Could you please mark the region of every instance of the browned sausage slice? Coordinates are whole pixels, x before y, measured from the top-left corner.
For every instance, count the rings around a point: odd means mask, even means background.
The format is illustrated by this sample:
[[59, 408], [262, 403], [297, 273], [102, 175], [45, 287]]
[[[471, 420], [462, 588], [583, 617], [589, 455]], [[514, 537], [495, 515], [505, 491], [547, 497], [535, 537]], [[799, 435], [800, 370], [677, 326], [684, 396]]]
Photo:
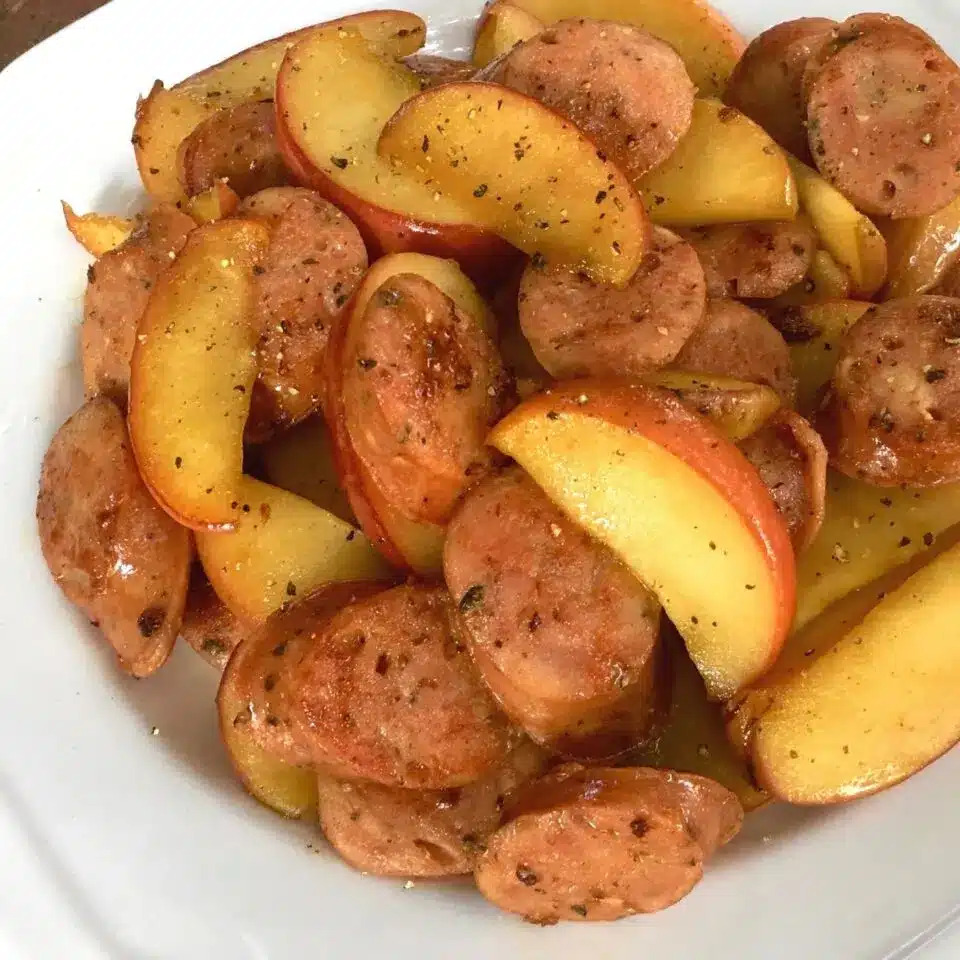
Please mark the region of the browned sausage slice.
[[447, 83], [468, 80], [472, 79], [477, 72], [477, 68], [469, 62], [431, 54], [420, 54], [409, 55], [402, 62], [416, 74], [420, 81], [421, 89], [426, 89]]
[[804, 121], [806, 106], [802, 91], [803, 72], [811, 55], [829, 37], [835, 21], [820, 17], [805, 17], [778, 24], [760, 34], [750, 43], [738, 62], [727, 84], [723, 100], [758, 123], [783, 147], [801, 159], [809, 159], [809, 148]]
[[438, 877], [470, 873], [490, 834], [499, 826], [505, 798], [521, 784], [546, 770], [546, 753], [528, 741], [516, 748], [497, 770], [461, 788], [439, 791], [411, 790], [366, 782], [342, 780], [320, 774], [318, 782], [320, 824], [328, 841], [350, 865], [362, 872], [385, 876]]
[[260, 220], [271, 229], [276, 227], [287, 208], [296, 200], [302, 198], [314, 198], [318, 196], [316, 192], [307, 188], [288, 186], [278, 186], [264, 189], [243, 199], [237, 208], [235, 215], [240, 218]]
[[[258, 641], [258, 649], [281, 650], [263, 684], [270, 698], [253, 711], [257, 740], [264, 749], [289, 763], [322, 765], [337, 775], [416, 789], [443, 789], [461, 786], [485, 775], [501, 763], [514, 744], [515, 734], [481, 681], [459, 633], [454, 606], [444, 587], [404, 586], [361, 597], [329, 617], [329, 604], [319, 615], [297, 605], [269, 629], [271, 640]], [[267, 659], [262, 655], [253, 658], [253, 677]], [[258, 687], [255, 679], [250, 682], [251, 692]]]
[[461, 494], [489, 469], [494, 453], [483, 445], [489, 428], [498, 420], [510, 398], [510, 386], [495, 345], [477, 318], [467, 315], [433, 284], [415, 274], [400, 274], [390, 278], [372, 297], [362, 317], [354, 318], [344, 357], [343, 398], [346, 424], [351, 443], [385, 498], [409, 519], [446, 524]]
[[84, 387], [88, 397], [104, 394], [115, 400], [125, 408], [130, 374], [130, 362], [135, 342], [137, 324], [146, 306], [153, 284], [179, 253], [196, 224], [191, 218], [170, 205], [161, 205], [151, 212], [143, 224], [120, 246], [102, 256], [88, 271], [88, 284], [85, 296], [81, 344]]
[[290, 184], [292, 178], [284, 163], [276, 141], [275, 107], [272, 101], [240, 104], [217, 112], [200, 123], [179, 147], [179, 179], [189, 197], [199, 194], [213, 186], [218, 180], [225, 180], [239, 196], [244, 197], [266, 188]]
[[782, 410], [756, 433], [739, 444], [741, 450], [758, 471], [788, 526], [795, 550], [801, 551], [813, 542], [823, 523], [826, 494], [827, 452], [821, 437], [804, 418], [795, 412]]
[[612, 757], [636, 745], [649, 731], [656, 707], [660, 657], [658, 641], [661, 609], [655, 598], [612, 553], [568, 521], [528, 476], [515, 467], [474, 487], [450, 524], [444, 552], [444, 571], [448, 585], [459, 606], [473, 658], [483, 678], [509, 716], [538, 741], [565, 755], [589, 758]]
[[738, 833], [743, 813], [739, 803], [730, 791], [701, 777], [645, 768], [584, 768], [571, 765], [521, 787], [506, 812], [507, 822], [491, 837], [474, 873], [480, 892], [497, 905], [534, 923], [548, 924], [563, 920], [610, 921], [634, 914], [654, 912], [676, 903], [700, 881], [704, 862], [719, 845]]
[[[515, 48], [483, 71], [482, 78], [505, 85], [533, 97], [567, 117], [583, 130], [606, 155], [634, 181], [670, 157], [691, 124], [695, 88], [680, 57], [667, 43], [632, 25], [604, 20], [572, 19], [558, 22]], [[523, 143], [517, 142], [517, 160], [522, 159]]]
[[799, 217], [793, 221], [772, 223], [745, 223], [702, 227], [681, 231], [682, 236], [692, 245], [700, 260], [705, 275], [707, 296], [713, 298], [774, 298], [804, 279], [810, 267], [817, 244], [817, 235], [808, 219]]
[[269, 248], [262, 264], [256, 270], [257, 305], [255, 320], [261, 333], [259, 347], [260, 373], [253, 395], [246, 437], [251, 440], [263, 439], [279, 428], [287, 427], [307, 417], [319, 407], [326, 379], [326, 349], [331, 327], [358, 286], [368, 265], [365, 246], [355, 225], [332, 204], [311, 193], [297, 193], [279, 215], [272, 230]]
[[901, 484], [927, 486], [960, 480], [960, 299], [935, 296], [920, 296], [889, 301], [866, 311], [841, 342], [838, 364], [817, 425], [827, 444], [832, 464], [844, 473], [880, 486]]
[[644, 258], [629, 285], [622, 290], [598, 285], [581, 275], [548, 271], [530, 265], [523, 276], [519, 297], [520, 325], [541, 364], [555, 377], [642, 375], [671, 362], [703, 319], [706, 301], [704, 271], [692, 246], [668, 230], [656, 226], [653, 233], [653, 248]]
[[811, 152], [819, 171], [863, 212], [900, 218], [922, 216], [943, 208], [960, 193], [960, 69], [927, 35], [893, 17], [881, 23], [873, 21], [851, 31], [848, 23], [838, 28], [836, 41], [828, 45], [818, 72], [814, 70], [808, 85], [807, 126]]
[[777, 391], [788, 405], [792, 405], [796, 390], [796, 384], [791, 372], [789, 349], [783, 337], [769, 321], [759, 313], [733, 300], [716, 299], [709, 301], [704, 321], [689, 339], [672, 364], [675, 369], [704, 374], [717, 374], [768, 385]]
[[123, 414], [113, 402], [103, 397], [88, 401], [56, 434], [43, 461], [37, 505], [37, 518], [43, 555], [58, 586], [100, 629], [117, 654], [122, 667], [136, 677], [147, 676], [163, 665], [172, 650], [184, 609], [192, 556], [192, 542], [188, 531], [177, 524], [155, 503], [142, 481], [134, 459]]
[[185, 609], [179, 635], [207, 662], [221, 670], [225, 667], [233, 651], [252, 631], [251, 627], [232, 614], [219, 598], [204, 574], [198, 563], [192, 571]]

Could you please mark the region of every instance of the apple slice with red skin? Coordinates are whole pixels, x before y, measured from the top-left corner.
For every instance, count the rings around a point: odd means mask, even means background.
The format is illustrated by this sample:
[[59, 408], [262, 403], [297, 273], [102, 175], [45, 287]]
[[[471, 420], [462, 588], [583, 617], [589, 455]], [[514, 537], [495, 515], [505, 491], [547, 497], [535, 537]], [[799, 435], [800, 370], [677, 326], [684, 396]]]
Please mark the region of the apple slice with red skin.
[[353, 321], [362, 317], [372, 296], [389, 279], [400, 274], [416, 274], [430, 281], [492, 335], [496, 324], [493, 314], [456, 262], [414, 253], [387, 255], [372, 266], [331, 335], [328, 345], [328, 395], [325, 412], [330, 431], [338, 474], [361, 528], [392, 564], [425, 576], [441, 574], [444, 530], [437, 525], [407, 518], [390, 505], [355, 452], [349, 436], [343, 399], [344, 357], [347, 351]]
[[732, 442], [667, 391], [630, 381], [586, 380], [562, 384], [521, 404], [492, 431], [490, 443], [518, 462], [569, 517], [612, 549], [656, 595], [683, 637], [693, 661], [704, 678], [711, 699], [727, 699], [771, 668], [789, 631], [795, 608], [795, 561], [786, 526], [759, 475]]
[[[286, 163], [300, 184], [310, 187], [342, 209], [359, 228], [372, 258], [388, 253], [413, 252], [456, 259], [472, 277], [485, 284], [500, 277], [505, 264], [519, 257], [515, 249], [495, 234], [476, 226], [468, 210], [432, 187], [424, 186], [377, 154], [377, 142], [384, 124], [404, 102], [422, 90], [419, 78], [409, 67], [375, 49], [359, 32], [345, 28], [336, 33], [314, 33], [290, 49], [280, 68], [276, 86], [277, 140]], [[330, 95], [337, 90], [350, 92], [349, 96]]]

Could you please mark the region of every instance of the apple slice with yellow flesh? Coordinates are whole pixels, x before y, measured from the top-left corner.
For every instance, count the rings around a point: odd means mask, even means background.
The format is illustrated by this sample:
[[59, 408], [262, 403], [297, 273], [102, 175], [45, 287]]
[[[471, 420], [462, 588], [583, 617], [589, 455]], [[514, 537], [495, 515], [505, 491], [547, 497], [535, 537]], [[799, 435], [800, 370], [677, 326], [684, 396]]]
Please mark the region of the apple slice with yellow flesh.
[[178, 521], [195, 529], [231, 529], [241, 519], [239, 486], [242, 473], [243, 433], [249, 409], [251, 390], [258, 373], [256, 356], [257, 334], [250, 322], [256, 297], [253, 271], [267, 249], [270, 233], [264, 225], [246, 220], [225, 220], [198, 228], [191, 234], [182, 252], [155, 284], [146, 309], [139, 323], [131, 365], [129, 420], [131, 439], [143, 480], [161, 505]]
[[955, 696], [960, 680], [960, 662], [956, 641], [957, 584], [960, 579], [960, 545], [954, 544], [889, 592], [831, 646], [774, 689], [770, 703], [755, 722], [748, 744], [757, 780], [776, 797], [797, 804], [827, 804], [849, 800], [885, 789], [916, 773], [960, 740], [960, 700]]
[[670, 44], [682, 58], [692, 79], [704, 96], [721, 96], [735, 64], [746, 47], [746, 41], [722, 14], [703, 0], [514, 0], [515, 4], [547, 24], [563, 19], [587, 17], [598, 19], [620, 21], [638, 26]]
[[686, 227], [746, 221], [790, 220], [796, 215], [798, 208], [796, 185], [784, 152], [757, 124], [735, 109], [712, 99], [699, 99], [695, 101], [691, 127], [674, 152], [664, 163], [638, 180], [636, 185], [644, 199], [654, 223], [665, 226]]
[[758, 474], [729, 439], [666, 391], [632, 382], [583, 380], [566, 383], [521, 404], [494, 429], [489, 442], [522, 465], [561, 510], [616, 553], [657, 596], [683, 638], [712, 699], [726, 699], [763, 674], [774, 663], [793, 619], [795, 580], [794, 556], [785, 524]]
[[137, 164], [144, 187], [153, 199], [164, 202], [181, 202], [186, 198], [177, 173], [177, 152], [180, 145], [201, 122], [220, 110], [252, 101], [274, 98], [277, 73], [286, 52], [296, 42], [317, 32], [344, 29], [358, 32], [371, 44], [397, 57], [413, 53], [422, 46], [426, 33], [425, 23], [414, 14], [387, 10], [357, 14], [299, 30], [252, 47], [194, 75], [168, 89], [158, 80], [147, 97], [138, 102], [133, 141]]
[[797, 609], [794, 625], [796, 630], [812, 621], [819, 613], [846, 594], [865, 585], [939, 543], [943, 534], [960, 521], [960, 483], [925, 489], [879, 488], [832, 471], [828, 475], [825, 519], [818, 537], [797, 561]]
[[630, 280], [650, 244], [651, 229], [643, 204], [629, 181], [574, 125], [538, 101], [494, 83], [458, 82], [431, 88], [404, 102], [382, 130], [378, 150], [385, 163], [396, 165], [424, 189], [457, 204], [467, 220], [494, 232], [542, 263], [586, 273], [594, 280], [621, 286]]
[[354, 296], [351, 304], [332, 334], [328, 346], [328, 398], [325, 409], [340, 479], [361, 526], [371, 540], [394, 565], [426, 576], [442, 574], [443, 528], [434, 524], [412, 520], [402, 515], [388, 503], [353, 448], [346, 423], [342, 385], [344, 366], [343, 357], [349, 350], [356, 323], [363, 317], [372, 296], [389, 279], [400, 274], [416, 274], [430, 281], [491, 335], [495, 335], [495, 319], [490, 309], [456, 262], [413, 253], [387, 255], [372, 266]]
[[388, 578], [391, 574], [388, 566], [364, 535], [350, 524], [307, 500], [245, 475], [236, 487], [244, 520], [234, 532], [197, 533], [197, 551], [205, 573], [219, 598], [240, 619], [257, 622], [325, 585], [336, 582]]
[[960, 198], [938, 211], [927, 216], [894, 221], [886, 220], [878, 224], [886, 239], [889, 262], [887, 282], [883, 290], [883, 299], [894, 299], [927, 293], [936, 285], [960, 254]]
[[68, 203], [61, 201], [65, 222], [70, 233], [87, 252], [97, 258], [121, 245], [132, 233], [136, 225], [135, 219], [92, 213], [78, 215]]
[[230, 187], [226, 181], [220, 180], [206, 190], [190, 198], [185, 205], [186, 212], [199, 224], [214, 222], [233, 215], [239, 206], [241, 197]]
[[727, 438], [737, 442], [752, 435], [777, 412], [781, 404], [780, 396], [769, 386], [718, 375], [693, 373], [676, 370], [660, 370], [643, 377], [644, 382], [668, 390], [697, 413], [714, 423]]
[[509, 0], [494, 0], [484, 10], [478, 23], [471, 60], [474, 65], [479, 68], [485, 67], [494, 60], [510, 51], [515, 45], [537, 35], [546, 25], [537, 18]]
[[871, 297], [883, 286], [887, 275], [887, 251], [885, 239], [875, 224], [857, 210], [840, 192], [810, 167], [790, 155], [788, 159], [795, 179], [801, 208], [810, 218], [817, 232], [821, 246], [829, 252], [837, 263], [848, 270], [852, 283], [851, 292], [856, 296]]

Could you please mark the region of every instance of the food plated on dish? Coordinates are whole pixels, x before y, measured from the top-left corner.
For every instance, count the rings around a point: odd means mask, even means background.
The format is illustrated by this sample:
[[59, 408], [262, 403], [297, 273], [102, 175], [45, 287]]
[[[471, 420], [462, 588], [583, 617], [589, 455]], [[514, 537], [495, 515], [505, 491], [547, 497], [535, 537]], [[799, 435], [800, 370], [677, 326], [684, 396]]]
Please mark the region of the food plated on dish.
[[472, 64], [419, 54], [427, 31], [420, 17], [390, 10], [359, 14], [267, 42], [169, 88], [158, 84], [138, 106], [132, 140], [149, 203], [138, 221], [65, 209], [69, 228], [92, 254], [81, 343], [87, 403], [56, 435], [44, 463], [37, 514], [45, 557], [64, 593], [99, 625], [126, 671], [144, 677], [161, 668], [179, 635], [223, 672], [217, 701], [224, 744], [248, 791], [285, 816], [316, 817], [333, 848], [360, 870], [409, 878], [472, 873], [487, 899], [532, 921], [603, 920], [665, 908], [690, 892], [713, 853], [737, 834], [744, 812], [770, 801], [827, 804], [894, 786], [960, 739], [950, 691], [960, 663], [948, 635], [954, 597], [957, 446], [952, 405], [959, 302], [952, 297], [960, 140], [952, 115], [959, 69], [920, 28], [882, 14], [778, 25], [746, 46], [720, 15], [692, 1], [666, 17], [610, 2], [588, 12], [566, 3], [497, 1], [481, 14]]

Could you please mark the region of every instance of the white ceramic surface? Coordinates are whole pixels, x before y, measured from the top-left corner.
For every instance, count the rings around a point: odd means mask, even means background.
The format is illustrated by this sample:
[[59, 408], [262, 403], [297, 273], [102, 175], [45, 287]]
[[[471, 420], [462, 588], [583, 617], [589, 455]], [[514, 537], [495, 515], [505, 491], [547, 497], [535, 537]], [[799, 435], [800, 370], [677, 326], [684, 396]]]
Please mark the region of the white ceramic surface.
[[[680, 905], [659, 915], [615, 924], [532, 928], [490, 909], [466, 884], [415, 885], [360, 877], [334, 859], [312, 829], [284, 822], [247, 797], [231, 775], [215, 730], [213, 672], [189, 651], [180, 650], [159, 676], [139, 683], [120, 676], [92, 629], [66, 604], [48, 577], [35, 537], [34, 503], [39, 463], [50, 436], [81, 400], [76, 342], [87, 259], [64, 230], [57, 201], [65, 197], [80, 210], [124, 211], [136, 207], [139, 189], [129, 140], [135, 100], [158, 76], [172, 82], [243, 47], [299, 26], [358, 8], [358, 0], [276, 0], [263, 6], [244, 0], [116, 0], [12, 64], [0, 77], [0, 568], [0, 955], [11, 960], [119, 958], [146, 960], [297, 960], [309, 958], [508, 960], [733, 958], [749, 960], [903, 960], [941, 932], [960, 909], [960, 835], [954, 810], [960, 786], [960, 750], [893, 791], [842, 809], [811, 811], [776, 808], [752, 815], [742, 837], [714, 863], [702, 885]], [[858, 9], [845, 0], [727, 0], [725, 11], [749, 36], [777, 20], [803, 15], [844, 16]], [[431, 18], [431, 45], [448, 52], [466, 49], [475, 0], [416, 0], [410, 7]], [[955, 0], [886, 0], [885, 9], [911, 17], [960, 55], [960, 7]], [[960, 938], [944, 933], [923, 957], [960, 957]]]

